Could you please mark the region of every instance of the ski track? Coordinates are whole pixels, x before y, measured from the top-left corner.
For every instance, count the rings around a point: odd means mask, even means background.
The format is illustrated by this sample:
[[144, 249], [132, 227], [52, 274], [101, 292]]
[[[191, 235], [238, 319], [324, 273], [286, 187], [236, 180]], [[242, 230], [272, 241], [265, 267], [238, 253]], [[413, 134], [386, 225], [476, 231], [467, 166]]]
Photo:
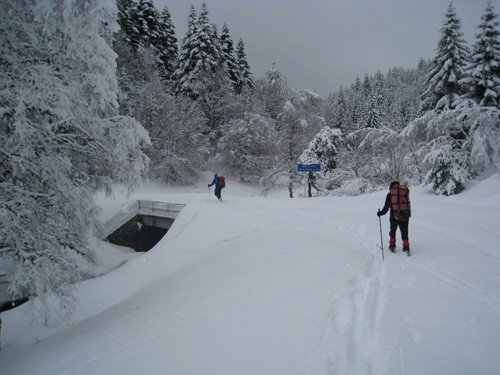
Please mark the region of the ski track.
[[422, 261], [417, 264], [418, 268], [437, 279], [482, 303], [496, 310], [500, 310], [500, 301], [496, 298], [492, 296], [491, 297], [483, 290], [473, 285], [462, 278], [446, 269], [446, 267], [439, 267], [427, 261]]
[[[362, 374], [370, 375], [377, 374], [404, 374], [401, 364], [400, 352], [393, 350], [392, 357], [396, 353], [395, 358], [390, 357], [391, 353], [383, 349], [388, 347], [383, 342], [384, 337], [380, 327], [381, 320], [384, 314], [386, 298], [385, 291], [385, 269], [382, 264], [379, 250], [370, 241], [360, 240], [367, 253], [366, 257], [358, 269], [353, 272], [339, 292], [332, 293], [328, 315], [328, 320], [319, 343], [317, 347], [310, 356], [301, 366], [303, 375], [327, 375]], [[361, 239], [365, 238], [366, 230], [364, 226], [354, 228], [341, 223], [337, 223], [337, 229], [354, 234]]]
[[433, 236], [437, 235], [448, 240], [447, 242], [456, 244], [456, 246], [462, 246], [465, 244], [470, 247], [477, 249], [482, 252], [488, 256], [493, 257], [497, 256], [498, 253], [494, 247], [490, 248], [487, 246], [478, 246], [476, 241], [469, 238], [471, 237], [463, 236], [463, 232], [445, 232], [433, 226], [428, 224], [422, 220], [414, 220], [412, 225], [416, 228], [418, 228], [418, 232], [424, 233], [428, 236], [431, 236], [427, 233], [431, 232], [435, 234]]
[[260, 232], [257, 230], [252, 230], [247, 232], [236, 236], [230, 237], [220, 241], [214, 243], [208, 246], [199, 247], [195, 249], [190, 250], [185, 253], [188, 255], [198, 253], [204, 253], [208, 251], [209, 250], [215, 249], [216, 250], [223, 245], [228, 244], [235, 241], [235, 240], [250, 236]]
[[[468, 296], [496, 310], [500, 310], [500, 301], [499, 296], [495, 296], [492, 292], [487, 292], [478, 285], [474, 285], [472, 282], [468, 281], [466, 275], [461, 275], [456, 272], [451, 271], [449, 268], [427, 258], [415, 263], [418, 268], [428, 274], [442, 282], [458, 290]], [[494, 248], [489, 249], [487, 246], [476, 246], [461, 232], [446, 233], [436, 229], [435, 227], [428, 225], [424, 222], [418, 221], [418, 225], [426, 231], [447, 239], [447, 241], [461, 247], [466, 246], [477, 249], [492, 259], [492, 261], [496, 261], [498, 253]]]

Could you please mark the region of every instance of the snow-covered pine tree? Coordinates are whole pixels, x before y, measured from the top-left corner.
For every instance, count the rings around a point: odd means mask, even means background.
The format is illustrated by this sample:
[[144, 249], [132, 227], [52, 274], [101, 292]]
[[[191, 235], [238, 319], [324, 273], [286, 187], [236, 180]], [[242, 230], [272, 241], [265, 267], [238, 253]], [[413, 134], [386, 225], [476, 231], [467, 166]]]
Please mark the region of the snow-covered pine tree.
[[162, 76], [168, 81], [170, 81], [175, 70], [177, 57], [178, 57], [178, 50], [177, 39], [175, 35], [175, 28], [172, 22], [170, 13], [167, 7], [165, 7], [158, 18], [158, 29], [159, 35], [157, 39], [153, 41], [155, 47], [158, 51], [158, 55], [162, 63]]
[[[201, 64], [204, 64], [203, 70], [207, 72], [215, 71], [219, 70], [220, 64], [223, 63], [223, 58], [222, 47], [217, 30], [217, 26], [209, 21], [206, 3], [205, 4], [203, 1], [198, 19], [198, 24], [197, 35], [195, 35], [195, 39], [197, 39], [199, 44], [198, 44], [201, 49], [199, 53], [204, 52], [202, 53]], [[203, 56], [204, 53], [207, 56]]]
[[[425, 182], [432, 185], [435, 193], [449, 195], [459, 193], [465, 188], [465, 182], [487, 168], [496, 158], [485, 158], [486, 150], [497, 156], [497, 147], [483, 137], [486, 133], [494, 140], [498, 139], [498, 111], [495, 107], [486, 109], [478, 109], [470, 102], [457, 100], [464, 84], [471, 85], [472, 93], [477, 93], [478, 88], [471, 75], [463, 76], [467, 50], [461, 36], [460, 25], [453, 8], [450, 4], [438, 49], [440, 53], [433, 59], [427, 81], [429, 85], [424, 95], [424, 108], [434, 101], [436, 110], [432, 110], [412, 122], [403, 132], [407, 142], [413, 142], [424, 166], [428, 171], [425, 177]], [[467, 73], [475, 74], [485, 66], [480, 64], [474, 69], [469, 64]], [[475, 53], [476, 58], [478, 50], [476, 46]], [[492, 120], [496, 125], [491, 126]]]
[[130, 186], [137, 184], [147, 164], [147, 158], [141, 150], [141, 145], [149, 142], [148, 134], [134, 119], [118, 115], [115, 54], [101, 34], [110, 35], [105, 25], [114, 26], [114, 16], [99, 1], [71, 2], [61, 0], [17, 1], [1, 1], [4, 20], [0, 23], [2, 67], [0, 74], [0, 100], [2, 104], [0, 138], [0, 247], [3, 256], [11, 257], [16, 263], [15, 275], [11, 275], [9, 290], [13, 299], [28, 298], [31, 304], [46, 311], [46, 300], [56, 296], [62, 307], [62, 312], [71, 310], [71, 283], [78, 278], [77, 261], [85, 258], [91, 261], [93, 252], [88, 246], [87, 237], [96, 227], [96, 208], [92, 198], [94, 189], [104, 187], [109, 190], [114, 180]]
[[330, 92], [324, 102], [324, 106], [322, 110], [323, 115], [325, 119], [326, 123], [333, 127], [332, 123], [334, 116], [334, 112], [336, 99], [338, 94], [333, 92]]
[[132, 12], [136, 10], [137, 3], [133, 0], [117, 0], [117, 20], [121, 30], [123, 31], [127, 42], [130, 44], [131, 42], [130, 36], [133, 34]]
[[458, 105], [460, 96], [465, 91], [459, 81], [464, 77], [464, 70], [468, 60], [468, 56], [469, 52], [461, 30], [461, 23], [457, 16], [454, 6], [451, 2], [445, 16], [445, 21], [441, 31], [441, 36], [439, 40], [435, 56], [432, 60], [427, 76], [427, 87], [422, 96], [422, 102], [421, 107], [422, 111], [436, 109], [453, 109]]
[[360, 127], [360, 123], [362, 111], [363, 103], [364, 103], [362, 86], [361, 81], [359, 76], [357, 76], [354, 83], [351, 86], [350, 94], [348, 100], [348, 111], [350, 115], [350, 122], [349, 120], [350, 128], [347, 130], [355, 130]]
[[474, 107], [460, 115], [457, 122], [470, 121], [470, 134], [465, 143], [464, 148], [468, 155], [469, 174], [475, 178], [485, 171], [493, 169], [498, 170], [500, 165], [500, 109], [493, 107], [484, 108], [482, 107]]
[[416, 150], [416, 154], [423, 163], [426, 183], [431, 184], [437, 194], [451, 195], [456, 194], [463, 190], [468, 179], [473, 178], [500, 163], [500, 129], [498, 125], [500, 117], [500, 110], [494, 107], [460, 106], [454, 110], [448, 111], [430, 111], [412, 122], [404, 129], [402, 133], [410, 147]]
[[250, 88], [255, 88], [255, 84], [253, 80], [251, 71], [247, 59], [246, 55], [245, 46], [243, 40], [240, 38], [238, 42], [236, 51], [238, 63], [243, 82], [243, 86]]
[[492, 4], [488, 3], [485, 13], [481, 16], [482, 22], [478, 27], [480, 32], [476, 35], [476, 41], [473, 47], [473, 51], [471, 61], [466, 70], [466, 77], [460, 82], [468, 87], [469, 92], [466, 96], [473, 99], [482, 106], [491, 106], [500, 108], [500, 32], [498, 29], [499, 23], [498, 16], [494, 11]]
[[243, 86], [243, 79], [242, 74], [234, 48], [233, 42], [229, 32], [228, 26], [224, 23], [222, 30], [220, 38], [221, 43], [222, 47], [222, 59], [225, 65], [226, 70], [229, 78], [232, 82], [236, 93], [241, 93]]
[[347, 106], [344, 94], [342, 87], [340, 87], [336, 97], [335, 103], [333, 105], [333, 115], [331, 121], [331, 127], [335, 129], [343, 129], [347, 126], [348, 118]]
[[[150, 0], [142, 0], [137, 3], [132, 0], [118, 0], [117, 4], [118, 8], [118, 22], [120, 26], [120, 30], [115, 34], [114, 47], [117, 50], [122, 50], [122, 57], [125, 46], [123, 45], [124, 40], [131, 49], [130, 59], [141, 59], [140, 54], [145, 52], [139, 50], [149, 49], [152, 51], [156, 59], [157, 68], [160, 72], [164, 80], [170, 83], [175, 66], [178, 52], [177, 49], [177, 40], [175, 36], [175, 31], [167, 8], [160, 14]], [[133, 62], [125, 61], [125, 65], [133, 65]]]
[[219, 38], [216, 34], [214, 26], [209, 21], [207, 7], [203, 2], [199, 16], [196, 19], [196, 14], [193, 5], [188, 17], [188, 30], [181, 47], [176, 71], [174, 75], [176, 82], [176, 92], [189, 96], [195, 99], [205, 92], [208, 86], [213, 84], [214, 79], [218, 78], [222, 60], [222, 50]]
[[159, 15], [151, 0], [139, 0], [131, 10], [130, 8], [130, 22], [132, 26], [130, 36], [129, 34], [130, 44], [136, 49], [140, 46], [148, 48], [155, 43], [160, 37], [160, 32], [158, 22]]
[[374, 93], [377, 100], [377, 105], [381, 106], [382, 102], [382, 97], [384, 89], [384, 82], [385, 78], [381, 71], [377, 71], [374, 76], [372, 80], [373, 81], [371, 85], [372, 87], [372, 93]]
[[361, 91], [362, 89], [361, 79], [360, 79], [359, 75], [357, 75], [354, 82], [352, 83], [351, 88], [354, 91]]
[[181, 44], [175, 70], [173, 76], [174, 80], [175, 92], [177, 94], [191, 95], [192, 91], [191, 86], [194, 85], [192, 74], [196, 64], [196, 60], [192, 59], [191, 52], [195, 47], [193, 38], [197, 29], [196, 12], [194, 5], [191, 5], [187, 20], [187, 30]]
[[371, 81], [369, 76], [367, 75], [369, 74], [365, 74], [363, 80], [362, 87], [362, 91], [363, 101], [369, 100], [368, 99], [371, 94], [372, 90], [372, 88]]
[[380, 128], [382, 125], [382, 117], [377, 98], [375, 91], [371, 91], [368, 95], [367, 101], [365, 103], [360, 122], [361, 125], [366, 128]]

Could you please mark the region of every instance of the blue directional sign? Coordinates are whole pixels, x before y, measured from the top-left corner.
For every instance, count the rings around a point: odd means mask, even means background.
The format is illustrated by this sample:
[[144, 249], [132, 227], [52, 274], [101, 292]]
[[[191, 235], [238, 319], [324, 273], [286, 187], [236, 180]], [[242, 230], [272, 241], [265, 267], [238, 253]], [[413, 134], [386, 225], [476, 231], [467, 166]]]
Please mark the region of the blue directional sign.
[[298, 172], [315, 172], [320, 171], [320, 164], [298, 164], [297, 167], [298, 168]]

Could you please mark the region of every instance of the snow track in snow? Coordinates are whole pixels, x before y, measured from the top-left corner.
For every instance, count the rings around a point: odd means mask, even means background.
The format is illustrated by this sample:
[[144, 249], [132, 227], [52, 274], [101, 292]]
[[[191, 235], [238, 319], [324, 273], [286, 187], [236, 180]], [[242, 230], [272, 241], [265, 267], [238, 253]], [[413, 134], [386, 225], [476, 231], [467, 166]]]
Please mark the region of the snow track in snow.
[[[402, 373], [399, 354], [396, 350], [396, 358], [390, 358], [380, 327], [380, 323], [385, 310], [385, 269], [379, 256], [379, 252], [374, 253], [373, 246], [366, 240], [363, 244], [369, 253], [359, 268], [355, 270], [340, 289], [333, 288], [339, 292], [332, 294], [328, 313], [329, 317], [320, 342], [315, 351], [303, 365], [304, 370], [300, 373], [308, 375], [321, 374], [327, 375], [358, 374], [381, 374]], [[359, 232], [364, 230], [351, 228], [342, 225], [341, 231]], [[361, 238], [366, 238], [356, 233]]]
[[416, 266], [431, 276], [454, 288], [458, 289], [459, 291], [496, 310], [500, 310], [500, 302], [497, 296], [492, 295], [484, 290], [465, 279], [465, 277], [451, 271], [444, 267], [433, 264], [429, 261], [423, 261]]

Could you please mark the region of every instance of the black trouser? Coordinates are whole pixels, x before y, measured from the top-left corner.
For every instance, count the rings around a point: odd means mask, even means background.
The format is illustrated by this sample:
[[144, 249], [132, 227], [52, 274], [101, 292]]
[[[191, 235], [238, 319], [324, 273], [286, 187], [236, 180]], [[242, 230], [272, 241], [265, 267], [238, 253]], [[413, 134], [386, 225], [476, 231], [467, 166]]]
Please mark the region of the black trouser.
[[401, 238], [404, 242], [404, 240], [408, 240], [408, 228], [409, 220], [402, 221], [398, 221], [392, 217], [390, 219], [390, 230], [389, 234], [391, 238], [395, 238], [396, 236], [397, 227], [399, 226], [399, 227], [401, 234]]
[[219, 199], [221, 199], [221, 193], [222, 187], [219, 185], [218, 184], [215, 188], [215, 196]]
[[309, 182], [308, 185], [308, 197], [312, 197], [312, 193], [311, 188], [312, 187], [317, 191], [319, 191], [318, 187], [313, 182]]

